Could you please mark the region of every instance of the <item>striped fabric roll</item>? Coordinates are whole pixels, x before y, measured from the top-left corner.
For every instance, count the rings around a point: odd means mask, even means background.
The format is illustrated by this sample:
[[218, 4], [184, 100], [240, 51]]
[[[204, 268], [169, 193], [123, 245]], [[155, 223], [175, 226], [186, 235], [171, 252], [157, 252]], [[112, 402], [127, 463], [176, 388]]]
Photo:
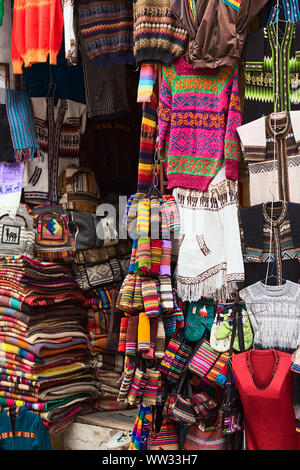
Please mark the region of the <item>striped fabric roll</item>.
[[138, 311], [142, 311], [144, 306], [142, 294], [142, 279], [140, 276], [136, 275], [135, 280], [134, 293], [133, 298], [133, 302], [132, 306], [134, 310]]
[[150, 320], [146, 313], [143, 312], [139, 314], [138, 331], [138, 341], [137, 350], [138, 352], [149, 351], [150, 347]]
[[160, 266], [162, 257], [162, 240], [158, 240], [154, 239], [151, 238], [150, 244], [151, 262], [151, 273], [154, 274], [159, 274], [160, 270]]
[[136, 369], [132, 368], [130, 369], [125, 371], [123, 374], [118, 396], [117, 401], [121, 401], [125, 402], [127, 398], [128, 393], [133, 379], [135, 370]]
[[157, 317], [155, 318], [148, 319], [150, 320], [150, 346], [148, 351], [142, 353], [142, 357], [146, 359], [153, 359], [157, 336], [158, 328], [158, 322], [159, 318]]
[[151, 258], [150, 243], [150, 239], [149, 237], [147, 238], [139, 238], [138, 241], [136, 259], [138, 263], [139, 270], [140, 270], [147, 273], [150, 272], [151, 268]]
[[150, 405], [155, 406], [157, 401], [158, 389], [160, 373], [158, 370], [155, 370], [147, 368], [146, 371], [148, 378], [145, 388], [142, 401], [144, 405]]
[[175, 337], [170, 340], [165, 352], [164, 356], [159, 366], [158, 365], [158, 370], [162, 373], [166, 375], [168, 374], [170, 367], [175, 357], [175, 355], [179, 349], [181, 345], [181, 340]]
[[151, 197], [150, 200], [150, 227], [151, 239], [159, 240], [160, 236], [161, 216], [160, 212], [161, 208], [161, 207], [159, 198], [155, 197]]
[[137, 218], [137, 222], [136, 231], [138, 236], [141, 237], [145, 238], [149, 236], [150, 220], [150, 200], [147, 198], [141, 198], [138, 203]]
[[229, 357], [229, 353], [225, 352], [220, 355], [210, 371], [209, 372], [206, 377], [207, 381], [214, 385], [218, 384], [220, 385], [224, 385], [220, 381], [220, 379], [217, 383], [217, 379], [220, 374], [221, 374], [224, 367], [227, 362]]
[[137, 404], [141, 401], [141, 398], [143, 394], [146, 383], [148, 379], [148, 375], [141, 370], [137, 368], [136, 368], [132, 382], [127, 397], [127, 401], [130, 405]]
[[135, 282], [135, 275], [133, 274], [127, 274], [127, 275], [122, 285], [120, 302], [119, 304], [119, 308], [124, 311], [129, 312], [133, 311], [133, 301]]
[[170, 240], [162, 240], [162, 256], [160, 270], [159, 274], [162, 276], [165, 275], [171, 276], [171, 250], [172, 244]]
[[145, 279], [142, 283], [142, 293], [144, 305], [144, 310], [146, 314], [150, 317], [155, 317], [159, 315], [159, 300], [155, 281], [152, 279]]
[[137, 96], [137, 102], [150, 102], [153, 91], [154, 83], [157, 81], [158, 67], [156, 64], [142, 64], [140, 69], [140, 73], [138, 89]]
[[189, 357], [192, 351], [192, 349], [189, 345], [182, 343], [179, 349], [176, 353], [171, 365], [170, 366], [169, 372], [167, 378], [168, 383], [174, 386], [178, 383], [182, 376], [185, 367], [189, 359]]
[[135, 195], [131, 195], [128, 199], [127, 201], [125, 210], [123, 216], [122, 221], [122, 225], [125, 226], [127, 225], [127, 220], [129, 209], [132, 203], [134, 196]]
[[162, 208], [165, 213], [169, 229], [172, 232], [176, 232], [180, 230], [180, 217], [178, 209], [173, 195], [163, 195], [163, 199]]
[[164, 211], [161, 206], [160, 214], [161, 220], [161, 238], [164, 240], [170, 240], [170, 232], [166, 215], [165, 211]]
[[137, 351], [137, 343], [138, 325], [139, 317], [137, 316], [133, 316], [128, 318], [128, 322], [127, 329], [126, 339], [125, 354], [128, 356], [135, 356]]
[[157, 332], [155, 348], [155, 354], [154, 352], [155, 357], [157, 360], [161, 360], [164, 356], [165, 352], [166, 336], [164, 324], [161, 317], [156, 318], [158, 321]]
[[119, 342], [118, 347], [118, 351], [121, 352], [125, 352], [126, 348], [126, 339], [128, 323], [128, 317], [123, 317], [122, 319], [121, 317], [120, 327]]
[[168, 311], [172, 311], [174, 307], [173, 296], [172, 285], [170, 276], [165, 275], [163, 276], [159, 276], [158, 278], [160, 286], [160, 293], [161, 303], [162, 309]]
[[138, 239], [134, 240], [132, 244], [132, 248], [130, 262], [129, 266], [128, 273], [134, 273], [135, 271], [136, 255], [137, 251], [137, 247]]
[[200, 377], [206, 376], [218, 358], [219, 354], [211, 347], [209, 342], [206, 339], [201, 345], [196, 353], [193, 357], [189, 364], [189, 370]]
[[153, 178], [154, 160], [157, 132], [157, 120], [158, 120], [156, 111], [158, 106], [159, 89], [158, 84], [158, 76], [154, 84], [150, 102], [144, 103], [142, 105], [142, 116], [140, 138], [138, 174], [137, 192], [147, 192], [152, 183]]

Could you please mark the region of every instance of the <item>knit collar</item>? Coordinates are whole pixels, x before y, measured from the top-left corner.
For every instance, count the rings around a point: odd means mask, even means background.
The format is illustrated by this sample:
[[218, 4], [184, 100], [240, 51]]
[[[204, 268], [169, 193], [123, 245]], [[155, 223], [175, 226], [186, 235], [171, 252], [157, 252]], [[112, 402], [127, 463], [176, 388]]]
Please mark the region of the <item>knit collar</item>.
[[[246, 255], [252, 253], [257, 262], [262, 255], [264, 241], [264, 236], [263, 227], [265, 222], [267, 221], [265, 217], [264, 204], [260, 204], [241, 209], [240, 212], [241, 225], [243, 229], [243, 243]], [[300, 205], [296, 203], [284, 202], [282, 211], [280, 215], [277, 219], [277, 226], [284, 221], [286, 217], [290, 223], [294, 247], [298, 259], [300, 259], [300, 219], [299, 215], [300, 211]]]
[[[281, 210], [280, 214], [276, 218], [276, 213], [275, 215], [273, 210], [273, 217], [271, 218], [268, 211], [268, 207], [267, 203], [263, 204], [263, 213], [265, 221], [269, 225], [278, 228], [285, 219], [287, 215], [287, 202], [282, 200], [281, 205]], [[275, 212], [277, 208], [275, 206]]]
[[210, 76], [218, 76], [218, 75], [220, 71], [221, 67], [218, 67], [214, 69], [203, 68], [199, 68], [195, 69], [192, 64], [188, 63], [183, 56], [181, 56], [175, 61], [174, 66], [174, 68], [177, 75], [180, 76], [186, 75], [189, 76], [193, 75], [197, 76], [201, 75]]
[[[274, 116], [274, 115], [271, 114], [265, 118], [266, 126], [266, 132], [268, 136], [271, 136], [276, 138], [274, 139], [284, 138], [287, 134], [291, 132], [291, 118], [289, 113], [284, 111], [284, 112], [277, 114], [276, 120]], [[276, 127], [280, 129], [276, 131]]]

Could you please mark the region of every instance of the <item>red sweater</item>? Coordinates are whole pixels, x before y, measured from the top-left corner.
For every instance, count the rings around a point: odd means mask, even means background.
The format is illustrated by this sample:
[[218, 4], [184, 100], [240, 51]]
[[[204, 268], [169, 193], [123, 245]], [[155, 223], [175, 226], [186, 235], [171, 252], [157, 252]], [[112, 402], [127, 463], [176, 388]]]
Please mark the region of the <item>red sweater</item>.
[[[292, 360], [292, 355], [282, 352], [276, 351], [271, 350], [252, 350], [248, 352], [234, 355], [232, 359], [233, 371], [239, 393], [241, 397], [245, 418], [245, 425], [248, 450], [300, 450], [300, 434], [296, 430], [296, 420], [292, 400], [292, 384], [290, 367]], [[276, 368], [276, 352], [279, 360]], [[249, 369], [249, 361], [252, 372]]]
[[56, 65], [57, 55], [60, 49], [62, 42], [64, 21], [61, 0], [14, 0], [11, 55], [14, 74], [22, 74], [22, 64], [28, 67], [37, 62], [46, 62], [50, 54], [50, 64]]

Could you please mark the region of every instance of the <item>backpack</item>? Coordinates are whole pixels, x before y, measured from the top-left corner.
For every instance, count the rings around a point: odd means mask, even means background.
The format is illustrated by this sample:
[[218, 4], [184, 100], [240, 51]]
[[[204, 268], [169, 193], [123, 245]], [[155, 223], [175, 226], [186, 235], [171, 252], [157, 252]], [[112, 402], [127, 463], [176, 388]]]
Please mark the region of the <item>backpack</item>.
[[75, 253], [75, 245], [74, 240], [69, 230], [68, 226], [69, 222], [67, 213], [60, 207], [56, 205], [38, 205], [33, 208], [32, 211], [35, 218], [36, 228], [36, 241], [35, 252], [38, 259], [48, 261], [61, 260], [66, 259], [66, 261], [73, 260]]
[[14, 219], [10, 218], [8, 214], [5, 214], [0, 217], [0, 256], [3, 257], [24, 255], [32, 258], [34, 253], [35, 241], [35, 237], [34, 220], [28, 207], [21, 203]]
[[83, 167], [79, 167], [75, 165], [69, 165], [59, 177], [59, 191], [62, 196], [59, 203], [65, 210], [74, 210], [80, 212], [87, 212], [95, 214], [100, 202], [99, 191], [99, 187], [94, 174], [90, 169]]

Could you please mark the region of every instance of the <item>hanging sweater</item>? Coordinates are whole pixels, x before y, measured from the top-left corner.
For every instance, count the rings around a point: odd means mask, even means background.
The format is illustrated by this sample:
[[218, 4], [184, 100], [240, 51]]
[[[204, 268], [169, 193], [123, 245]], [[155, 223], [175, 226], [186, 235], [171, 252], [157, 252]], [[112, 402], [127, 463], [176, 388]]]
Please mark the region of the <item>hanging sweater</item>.
[[243, 289], [239, 293], [241, 298], [245, 301], [254, 334], [254, 343], [253, 345], [255, 349], [265, 349], [274, 348], [282, 352], [292, 353], [296, 350], [299, 344], [300, 336], [300, 285], [296, 283], [289, 281], [282, 285], [266, 285], [259, 281], [254, 284]]
[[22, 66], [28, 67], [35, 63], [42, 62], [46, 62], [49, 54], [50, 64], [56, 65], [56, 58], [61, 46], [63, 34], [63, 24], [64, 24], [61, 0], [53, 0], [49, 1], [41, 0], [14, 0], [11, 56], [14, 74], [22, 74]]
[[170, 0], [135, 0], [133, 4], [134, 12], [134, 52], [137, 63], [154, 62], [160, 62], [167, 65], [172, 64], [184, 51], [187, 37], [187, 33], [173, 14], [170, 7]]
[[81, 41], [90, 60], [95, 61], [101, 69], [109, 66], [125, 64], [131, 65], [135, 65], [135, 59], [133, 53], [133, 3], [129, 0], [80, 0], [78, 7], [78, 24]]
[[168, 181], [168, 190], [177, 186], [199, 190], [206, 191], [210, 183], [217, 174], [223, 159], [225, 158], [226, 177], [232, 180], [238, 179], [241, 154], [238, 135], [236, 130], [241, 122], [241, 115], [238, 85], [238, 67], [222, 67], [213, 70], [207, 69], [200, 69], [194, 70], [181, 56], [171, 67], [163, 66], [163, 73], [158, 114], [159, 122], [158, 152], [161, 162], [165, 162], [165, 168]]

